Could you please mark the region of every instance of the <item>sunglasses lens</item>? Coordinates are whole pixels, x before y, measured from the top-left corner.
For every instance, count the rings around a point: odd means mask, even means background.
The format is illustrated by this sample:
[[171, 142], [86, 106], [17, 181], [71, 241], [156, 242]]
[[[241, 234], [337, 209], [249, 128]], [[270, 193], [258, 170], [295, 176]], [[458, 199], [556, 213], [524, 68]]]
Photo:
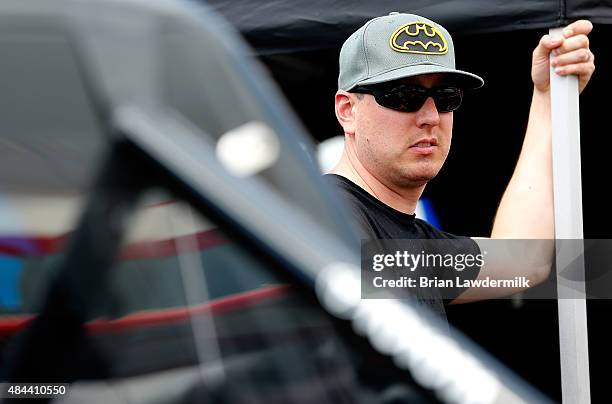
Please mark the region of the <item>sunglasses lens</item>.
[[458, 109], [462, 101], [463, 92], [460, 88], [454, 87], [441, 87], [433, 89], [427, 89], [419, 86], [405, 85], [402, 85], [390, 88], [378, 88], [371, 91], [373, 93], [378, 104], [385, 107], [403, 112], [417, 112], [423, 105], [428, 97], [433, 97], [434, 101], [439, 112], [450, 112]]
[[427, 96], [425, 89], [414, 86], [398, 86], [390, 89], [384, 92], [379, 103], [385, 107], [405, 112], [414, 112], [421, 108], [421, 107], [426, 100]]
[[439, 88], [434, 90], [434, 100], [437, 108], [439, 112], [450, 112], [458, 109], [461, 104], [462, 100], [463, 92], [461, 89], [454, 87], [447, 87], [445, 88]]

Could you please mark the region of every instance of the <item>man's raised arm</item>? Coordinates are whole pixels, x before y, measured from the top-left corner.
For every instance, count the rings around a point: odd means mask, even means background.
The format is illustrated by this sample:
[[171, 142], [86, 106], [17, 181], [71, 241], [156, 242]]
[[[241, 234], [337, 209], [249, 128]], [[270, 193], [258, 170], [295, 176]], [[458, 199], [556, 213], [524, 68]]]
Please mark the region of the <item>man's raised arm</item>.
[[[594, 56], [589, 47], [588, 35], [593, 27], [589, 21], [579, 20], [569, 25], [564, 29], [562, 38], [553, 38], [549, 35], [544, 35], [533, 53], [532, 66], [533, 94], [528, 123], [521, 152], [516, 167], [498, 208], [490, 239], [550, 239], [551, 242], [522, 243], [526, 251], [518, 251], [512, 256], [496, 257], [490, 256], [480, 272], [478, 279], [510, 279], [514, 276], [524, 276], [530, 280], [529, 287], [533, 286], [546, 280], [550, 273], [554, 249], [553, 240], [555, 236], [554, 226], [552, 162], [552, 141], [549, 56], [553, 53], [552, 65], [556, 73], [563, 76], [573, 74], [578, 76], [580, 92], [585, 88], [595, 69]], [[518, 292], [526, 287], [513, 288], [470, 288], [459, 297], [463, 302], [504, 296]], [[490, 241], [475, 239], [483, 250]]]

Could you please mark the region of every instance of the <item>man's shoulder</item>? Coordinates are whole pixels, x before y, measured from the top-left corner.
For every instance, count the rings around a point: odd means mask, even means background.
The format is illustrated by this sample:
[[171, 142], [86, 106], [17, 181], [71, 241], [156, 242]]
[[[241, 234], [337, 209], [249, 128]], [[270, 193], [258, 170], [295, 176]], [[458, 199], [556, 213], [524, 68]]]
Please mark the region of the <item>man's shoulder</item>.
[[419, 218], [415, 218], [415, 225], [421, 229], [423, 233], [431, 237], [427, 238], [440, 239], [467, 239], [470, 237], [455, 234], [441, 230], [436, 227], [428, 222], [424, 220]]
[[458, 238], [462, 237], [451, 233], [441, 230], [435, 226], [423, 219], [419, 218], [415, 218], [415, 226], [419, 227], [425, 234], [429, 234], [434, 236], [430, 238], [436, 238], [449, 239]]
[[331, 184], [336, 187], [346, 191], [352, 191], [359, 187], [349, 179], [340, 175], [331, 173], [323, 174], [324, 179]]
[[337, 191], [337, 193], [347, 207], [351, 209], [353, 217], [358, 225], [361, 238], [377, 238], [380, 236], [378, 232], [374, 213], [376, 208], [367, 192], [347, 178], [334, 174], [327, 174], [323, 177], [332, 184]]
[[349, 202], [354, 207], [362, 210], [366, 208], [367, 202], [370, 198], [366, 191], [350, 180], [342, 176], [334, 174], [326, 174], [323, 176], [339, 193], [339, 194], [344, 200]]

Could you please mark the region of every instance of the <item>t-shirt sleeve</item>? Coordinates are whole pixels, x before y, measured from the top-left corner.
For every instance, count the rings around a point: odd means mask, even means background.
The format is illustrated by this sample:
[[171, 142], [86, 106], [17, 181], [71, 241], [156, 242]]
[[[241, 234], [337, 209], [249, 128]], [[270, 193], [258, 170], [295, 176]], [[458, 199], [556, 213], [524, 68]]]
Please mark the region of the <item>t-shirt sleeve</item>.
[[[429, 238], [439, 240], [444, 240], [442, 246], [444, 254], [449, 254], [456, 258], [475, 257], [481, 256], [481, 251], [476, 241], [469, 237], [457, 235], [442, 231], [419, 219], [417, 219], [422, 229], [422, 232]], [[442, 291], [442, 295], [445, 302], [449, 302], [460, 296], [463, 292], [469, 288], [463, 285], [477, 278], [481, 269], [481, 265], [473, 265], [466, 269], [458, 270], [461, 266], [461, 261], [456, 261], [455, 266], [455, 270], [437, 268], [435, 275], [440, 279], [452, 281], [453, 287], [446, 288]], [[457, 286], [457, 278], [462, 282]]]
[[[452, 278], [454, 286], [448, 290], [444, 297], [445, 302], [449, 302], [457, 298], [470, 287], [464, 286], [469, 281], [477, 278], [481, 270], [481, 266], [477, 264], [477, 260], [475, 260], [476, 265], [467, 267], [463, 270], [446, 271], [441, 275], [448, 279], [448, 278]], [[468, 237], [458, 237], [454, 239], [458, 244], [458, 249], [455, 254], [456, 256], [471, 257], [477, 257], [481, 256], [481, 251], [476, 241]], [[457, 280], [461, 281], [460, 285], [457, 285]], [[456, 268], [459, 267], [455, 263]]]

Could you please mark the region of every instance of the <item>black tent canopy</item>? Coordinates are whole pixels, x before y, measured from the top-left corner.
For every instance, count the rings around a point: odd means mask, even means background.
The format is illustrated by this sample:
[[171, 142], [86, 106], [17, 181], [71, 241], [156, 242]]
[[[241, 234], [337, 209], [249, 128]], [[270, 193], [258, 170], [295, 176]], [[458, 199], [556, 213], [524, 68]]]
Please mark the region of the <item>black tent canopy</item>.
[[612, 24], [612, 0], [593, 1], [583, 0], [526, 0], [518, 1], [496, 0], [472, 0], [450, 1], [413, 0], [408, 2], [396, 0], [369, 1], [335, 0], [270, 0], [253, 3], [245, 0], [210, 0], [209, 4], [231, 22], [249, 41], [260, 55], [269, 54], [287, 53], [336, 47], [354, 30], [372, 17], [395, 11], [408, 12], [426, 16], [443, 24], [451, 33], [466, 34], [479, 34], [561, 26], [576, 19], [587, 18], [597, 24]]

